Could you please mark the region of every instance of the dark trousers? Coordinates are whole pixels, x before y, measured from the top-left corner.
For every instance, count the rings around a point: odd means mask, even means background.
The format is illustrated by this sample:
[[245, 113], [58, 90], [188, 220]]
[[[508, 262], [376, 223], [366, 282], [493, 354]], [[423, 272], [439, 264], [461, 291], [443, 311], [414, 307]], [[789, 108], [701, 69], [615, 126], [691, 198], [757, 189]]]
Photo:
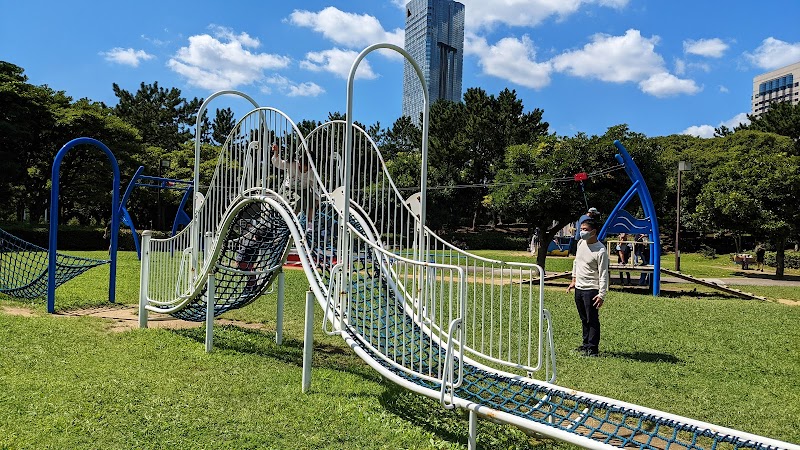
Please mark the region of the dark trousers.
[[575, 302], [582, 325], [583, 343], [582, 347], [587, 350], [593, 352], [597, 352], [600, 338], [600, 326], [598, 310], [594, 305], [594, 297], [598, 295], [599, 290], [583, 290], [575, 288]]

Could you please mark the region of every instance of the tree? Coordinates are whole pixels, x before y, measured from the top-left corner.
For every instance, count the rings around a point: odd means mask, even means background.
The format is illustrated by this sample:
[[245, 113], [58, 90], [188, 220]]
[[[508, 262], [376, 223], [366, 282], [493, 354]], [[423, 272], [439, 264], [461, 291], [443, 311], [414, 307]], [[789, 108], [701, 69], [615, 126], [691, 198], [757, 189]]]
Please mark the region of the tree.
[[494, 184], [490, 191], [494, 205], [508, 214], [523, 218], [532, 227], [539, 228], [540, 246], [537, 256], [537, 264], [545, 268], [547, 247], [557, 231], [578, 217], [584, 209], [582, 200], [571, 179], [575, 169], [579, 164], [579, 154], [567, 139], [550, 136], [541, 138], [535, 145], [524, 144], [510, 146], [505, 153], [505, 167], [498, 171]]
[[796, 148], [796, 153], [800, 152], [800, 104], [794, 105], [790, 102], [783, 102], [772, 104], [768, 110], [759, 116], [747, 115], [751, 121], [750, 125], [742, 128], [764, 132], [774, 133], [791, 138], [795, 144]]
[[36, 86], [29, 84], [23, 68], [0, 60], [0, 156], [3, 162], [3, 170], [0, 170], [0, 191], [3, 201], [0, 205], [0, 210], [5, 218], [21, 220], [25, 212], [35, 210], [35, 215], [43, 214], [46, 204], [38, 195], [49, 178], [48, 160], [51, 164], [55, 145], [52, 131], [55, 125], [57, 108], [69, 105], [70, 99], [62, 92], [56, 92], [46, 86]]
[[776, 245], [776, 277], [781, 278], [784, 274], [784, 251], [787, 239], [798, 231], [797, 212], [800, 208], [800, 156], [795, 154], [793, 142], [787, 137], [755, 131], [740, 131], [716, 141], [717, 153], [721, 156], [703, 177], [707, 180], [700, 191], [695, 218], [701, 224], [719, 234], [730, 233], [735, 236], [747, 233], [771, 240]]
[[213, 141], [219, 145], [223, 145], [231, 131], [234, 129], [236, 122], [234, 118], [234, 114], [231, 108], [226, 108], [224, 109], [216, 109], [215, 117], [212, 126], [213, 131], [212, 136]]
[[773, 103], [768, 110], [759, 116], [752, 115], [748, 114], [748, 118], [752, 122], [748, 125], [741, 125], [735, 128], [737, 131], [746, 129], [777, 134], [788, 137], [794, 142], [794, 154], [800, 154], [800, 104], [792, 104], [792, 102], [788, 102]]
[[167, 89], [158, 86], [158, 81], [151, 84], [146, 84], [142, 82], [138, 91], [134, 94], [113, 83], [113, 90], [118, 99], [118, 103], [114, 109], [115, 114], [139, 130], [143, 144], [159, 147], [170, 150], [177, 149], [180, 144], [189, 140], [193, 137], [191, 130], [195, 125], [196, 115], [202, 100], [197, 98], [188, 101], [181, 96], [181, 91], [176, 88]]
[[[101, 226], [111, 217], [111, 188], [112, 172], [109, 160], [100, 150], [91, 146], [80, 146], [69, 152], [62, 162], [61, 171], [61, 214], [64, 219], [76, 219], [80, 224]], [[122, 174], [132, 173], [140, 163], [143, 147], [137, 130], [114, 115], [112, 109], [101, 103], [84, 98], [58, 110], [54, 133], [56, 141], [62, 144], [78, 136], [91, 136], [105, 144], [112, 152], [117, 160]], [[46, 162], [46, 168], [50, 169], [51, 159]], [[47, 171], [45, 177], [51, 176]]]

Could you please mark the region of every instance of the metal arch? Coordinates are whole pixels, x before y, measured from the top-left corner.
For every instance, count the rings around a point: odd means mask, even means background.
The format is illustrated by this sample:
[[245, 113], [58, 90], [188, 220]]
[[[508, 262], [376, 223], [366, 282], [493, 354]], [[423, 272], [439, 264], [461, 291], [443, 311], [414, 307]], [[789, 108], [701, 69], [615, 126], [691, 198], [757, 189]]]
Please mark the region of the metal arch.
[[[260, 107], [256, 101], [248, 95], [242, 92], [234, 90], [222, 90], [212, 94], [203, 101], [197, 113], [195, 129], [195, 141], [194, 172], [193, 185], [196, 189], [200, 186], [200, 163], [201, 135], [200, 131], [202, 123], [202, 117], [209, 103], [217, 97], [224, 95], [237, 95], [246, 99], [257, 109]], [[191, 267], [195, 275], [197, 274], [198, 252], [200, 241], [200, 235], [193, 228], [191, 239], [192, 252]], [[197, 196], [193, 196], [192, 219], [189, 227], [196, 227], [195, 221], [198, 204]]]
[[[361, 61], [372, 51], [380, 49], [388, 49], [400, 53], [413, 67], [421, 84], [424, 98], [421, 158], [420, 200], [421, 206], [419, 217], [420, 224], [419, 241], [417, 251], [421, 252], [425, 245], [424, 229], [426, 220], [426, 196], [427, 174], [429, 111], [429, 95], [427, 85], [422, 70], [410, 54], [404, 49], [396, 45], [388, 43], [379, 43], [368, 46], [360, 53], [352, 64], [348, 77], [347, 86], [346, 109], [346, 143], [344, 159], [344, 192], [345, 200], [342, 215], [344, 225], [350, 222], [350, 206], [351, 190], [350, 181], [352, 177], [353, 123], [353, 87], [356, 72]], [[347, 242], [344, 242], [343, 253], [347, 252]]]
[[651, 254], [650, 259], [653, 265], [652, 281], [653, 285], [653, 295], [658, 296], [660, 292], [660, 269], [661, 247], [659, 230], [655, 207], [643, 176], [627, 150], [618, 139], [613, 142], [619, 152], [614, 157], [623, 167], [626, 173], [632, 182], [632, 185], [614, 208], [602, 228], [598, 236], [600, 239], [604, 239], [609, 230], [620, 216], [625, 207], [636, 194], [638, 196], [645, 214], [645, 221], [649, 221], [650, 226], [649, 233]]
[[110, 249], [109, 302], [114, 303], [115, 298], [117, 254], [119, 219], [119, 210], [120, 172], [117, 159], [106, 145], [96, 139], [85, 137], [80, 137], [70, 141], [59, 150], [54, 159], [51, 174], [50, 221], [49, 235], [47, 309], [49, 313], [53, 313], [55, 304], [56, 272], [56, 258], [58, 226], [60, 167], [62, 160], [69, 150], [76, 146], [84, 144], [92, 145], [101, 149], [109, 159], [112, 166], [113, 174], [112, 199], [112, 219], [110, 227], [111, 242]]

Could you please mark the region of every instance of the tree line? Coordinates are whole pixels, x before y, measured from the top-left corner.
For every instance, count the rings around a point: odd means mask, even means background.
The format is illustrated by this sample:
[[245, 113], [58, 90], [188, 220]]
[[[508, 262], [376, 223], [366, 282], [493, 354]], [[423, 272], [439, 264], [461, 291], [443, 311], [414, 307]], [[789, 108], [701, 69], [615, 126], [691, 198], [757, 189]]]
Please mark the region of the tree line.
[[[437, 101], [431, 106], [429, 144], [429, 226], [442, 230], [518, 221], [540, 230], [540, 241], [545, 247], [560, 228], [576, 220], [590, 205], [609, 213], [631, 184], [622, 171], [615, 171], [613, 140], [619, 139], [629, 150], [646, 179], [656, 207], [663, 235], [675, 229], [678, 160], [691, 161], [694, 170], [682, 174], [681, 225], [686, 231], [730, 237], [738, 243], [743, 235], [772, 244], [777, 252], [779, 276], [783, 271], [783, 248], [798, 237], [797, 213], [800, 209], [800, 106], [778, 104], [749, 124], [732, 130], [721, 126], [712, 140], [683, 135], [648, 137], [622, 124], [611, 126], [601, 135], [560, 136], [550, 131], [541, 109], [527, 110], [514, 90], [505, 89], [495, 95], [478, 88], [469, 88], [460, 102]], [[136, 93], [111, 85], [118, 102], [114, 107], [84, 98], [75, 101], [64, 92], [30, 84], [22, 68], [0, 60], [0, 156], [6, 165], [0, 173], [0, 213], [6, 221], [43, 221], [49, 197], [50, 165], [57, 149], [75, 136], [92, 136], [108, 144], [119, 160], [124, 184], [142, 164], [147, 173], [182, 179], [192, 178], [196, 114], [203, 99], [185, 99], [179, 89], [142, 83]], [[108, 162], [93, 151], [77, 149], [62, 164], [61, 221], [101, 227], [110, 215], [110, 187], [96, 175], [108, 173]], [[410, 195], [419, 182], [421, 131], [409, 117], [401, 117], [385, 128], [379, 122], [363, 127], [377, 144], [397, 185]], [[202, 178], [210, 178], [222, 144], [236, 123], [231, 109], [217, 109], [213, 118], [201, 117]], [[137, 223], [158, 227], [156, 193], [140, 189], [127, 205]], [[163, 192], [162, 202], [172, 217], [179, 198], [175, 193]], [[305, 117], [297, 125], [306, 134], [322, 122]], [[596, 174], [581, 183], [573, 180], [575, 173]], [[342, 114], [332, 111], [326, 120], [345, 119]], [[538, 264], [545, 265], [544, 252], [539, 252]], [[162, 159], [171, 162], [168, 168], [160, 169]], [[639, 205], [633, 204], [628, 209], [636, 215]]]

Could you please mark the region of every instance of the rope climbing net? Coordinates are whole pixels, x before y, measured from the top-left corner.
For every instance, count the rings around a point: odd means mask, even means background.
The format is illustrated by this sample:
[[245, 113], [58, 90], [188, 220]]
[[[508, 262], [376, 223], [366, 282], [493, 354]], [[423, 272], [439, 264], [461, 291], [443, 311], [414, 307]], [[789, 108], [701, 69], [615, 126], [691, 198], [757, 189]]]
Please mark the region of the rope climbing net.
[[[0, 292], [14, 297], [25, 298], [38, 298], [46, 295], [48, 280], [48, 250], [28, 242], [0, 229]], [[64, 283], [92, 268], [108, 263], [108, 260], [101, 260], [79, 257], [58, 253], [56, 257], [56, 287]]]

